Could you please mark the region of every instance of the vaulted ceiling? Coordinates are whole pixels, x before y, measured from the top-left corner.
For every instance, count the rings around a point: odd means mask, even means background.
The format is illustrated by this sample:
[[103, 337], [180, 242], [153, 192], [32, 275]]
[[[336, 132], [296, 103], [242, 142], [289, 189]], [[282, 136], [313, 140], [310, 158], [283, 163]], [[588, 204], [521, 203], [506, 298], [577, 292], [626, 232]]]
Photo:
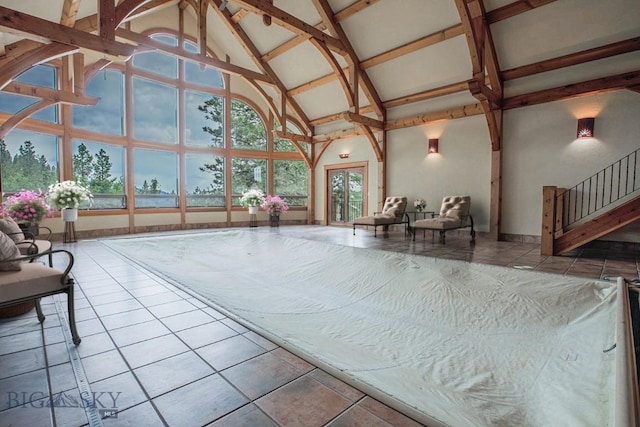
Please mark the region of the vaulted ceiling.
[[[384, 131], [473, 115], [485, 115], [493, 150], [500, 150], [503, 112], [510, 109], [603, 91], [626, 89], [640, 92], [640, 4], [637, 0], [295, 0], [117, 0], [1, 0], [0, 11], [0, 89], [41, 98], [43, 102], [91, 103], [83, 94], [84, 81], [109, 62], [123, 62], [136, 52], [154, 48], [219, 68], [254, 85], [275, 117], [290, 116], [306, 134], [297, 140], [321, 142], [358, 135], [366, 135], [379, 159], [383, 156], [379, 142]], [[68, 72], [60, 90], [48, 91], [10, 82], [33, 64], [67, 57]], [[163, 29], [178, 31], [199, 43], [200, 53], [190, 53], [149, 39], [148, 32]], [[25, 117], [13, 119], [12, 126]]]

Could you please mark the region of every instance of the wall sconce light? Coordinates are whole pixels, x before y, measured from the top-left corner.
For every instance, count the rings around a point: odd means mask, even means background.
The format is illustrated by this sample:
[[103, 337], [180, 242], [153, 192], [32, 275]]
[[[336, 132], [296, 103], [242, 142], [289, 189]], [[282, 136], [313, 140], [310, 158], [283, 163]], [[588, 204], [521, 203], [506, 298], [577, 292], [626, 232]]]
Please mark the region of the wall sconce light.
[[577, 131], [577, 138], [590, 138], [594, 136], [594, 124], [595, 118], [582, 118], [578, 120]]
[[340, 153], [339, 156], [339, 158], [344, 159], [349, 158], [349, 153]]
[[428, 140], [428, 154], [437, 153], [438, 153], [438, 147], [439, 139], [435, 138]]

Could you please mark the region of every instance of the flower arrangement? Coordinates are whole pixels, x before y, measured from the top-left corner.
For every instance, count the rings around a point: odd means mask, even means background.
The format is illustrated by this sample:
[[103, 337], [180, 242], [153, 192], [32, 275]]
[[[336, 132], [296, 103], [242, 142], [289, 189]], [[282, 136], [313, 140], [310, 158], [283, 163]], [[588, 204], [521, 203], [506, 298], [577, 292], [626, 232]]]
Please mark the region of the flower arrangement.
[[426, 201], [423, 199], [417, 199], [413, 201], [414, 207], [418, 212], [421, 212], [425, 207], [426, 209]]
[[260, 190], [256, 189], [252, 189], [245, 191], [242, 195], [240, 199], [241, 204], [245, 207], [255, 207], [259, 206], [264, 203], [265, 199], [264, 193]]
[[47, 195], [41, 191], [36, 192], [28, 190], [22, 190], [7, 198], [5, 205], [4, 214], [10, 216], [17, 224], [28, 224], [34, 226], [39, 223], [42, 219], [53, 216], [53, 210], [46, 201]]
[[89, 190], [85, 187], [73, 181], [64, 181], [51, 185], [49, 188], [49, 200], [56, 208], [61, 209], [78, 208], [80, 204], [91, 200], [92, 196]]
[[289, 209], [289, 205], [285, 200], [280, 197], [276, 195], [275, 196], [267, 195], [264, 201], [260, 206], [271, 215], [277, 215], [281, 213], [285, 212]]

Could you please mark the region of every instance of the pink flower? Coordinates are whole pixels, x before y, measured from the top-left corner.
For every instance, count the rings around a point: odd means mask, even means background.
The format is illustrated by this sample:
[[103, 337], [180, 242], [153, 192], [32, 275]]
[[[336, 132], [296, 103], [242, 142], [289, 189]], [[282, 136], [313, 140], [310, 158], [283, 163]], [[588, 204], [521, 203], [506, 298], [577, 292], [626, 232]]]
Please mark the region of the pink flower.
[[2, 209], [3, 216], [7, 215], [13, 218], [16, 222], [23, 223], [29, 223], [33, 226], [44, 218], [53, 217], [53, 210], [46, 202], [47, 195], [41, 191], [36, 192], [28, 190], [23, 190], [7, 198], [5, 205]]

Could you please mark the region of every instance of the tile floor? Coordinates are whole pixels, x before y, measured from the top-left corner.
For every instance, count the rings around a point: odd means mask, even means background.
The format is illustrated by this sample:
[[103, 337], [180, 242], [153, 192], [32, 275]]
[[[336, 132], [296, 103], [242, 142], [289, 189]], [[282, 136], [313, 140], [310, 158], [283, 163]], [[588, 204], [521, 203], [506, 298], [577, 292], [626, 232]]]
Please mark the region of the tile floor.
[[[18, 317], [0, 320], [0, 426], [80, 426], [87, 425], [132, 426], [418, 426], [417, 422], [357, 390], [244, 327], [185, 292], [107, 249], [97, 240], [57, 245], [75, 254], [73, 273], [77, 283], [76, 304], [77, 323], [82, 342], [77, 348], [68, 349], [64, 315], [64, 297], [50, 297], [42, 301], [46, 319], [43, 325], [38, 324], [34, 310]], [[350, 228], [313, 226], [283, 226], [276, 229], [261, 227], [254, 230], [347, 245], [499, 265], [594, 278], [621, 275], [629, 279], [638, 279], [640, 244], [625, 245], [602, 242], [576, 250], [570, 256], [552, 257], [540, 256], [538, 244], [489, 241], [480, 237], [474, 246], [469, 245], [468, 236], [449, 236], [444, 246], [427, 235], [414, 242], [400, 230], [373, 236], [372, 232], [358, 229], [354, 237]], [[72, 360], [77, 357], [80, 361], [79, 378], [89, 384], [94, 409], [99, 411], [97, 420], [79, 404], [82, 400]], [[108, 417], [109, 410], [116, 408], [118, 417]]]

